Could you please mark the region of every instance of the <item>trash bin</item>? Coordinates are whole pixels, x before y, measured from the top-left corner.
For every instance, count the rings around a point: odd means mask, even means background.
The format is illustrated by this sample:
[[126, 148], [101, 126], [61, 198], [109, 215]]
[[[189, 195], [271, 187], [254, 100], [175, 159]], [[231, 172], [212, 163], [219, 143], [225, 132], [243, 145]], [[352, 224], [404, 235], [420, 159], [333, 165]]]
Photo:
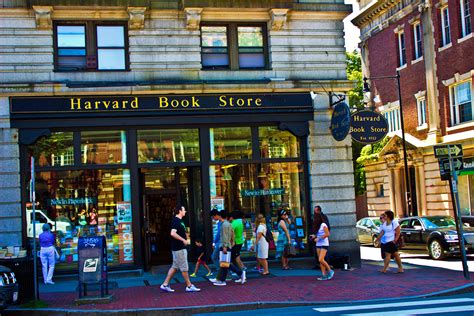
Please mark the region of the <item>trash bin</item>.
[[106, 240], [104, 236], [92, 236], [88, 237], [80, 237], [78, 241], [78, 258], [79, 298], [87, 295], [87, 285], [100, 284], [101, 297], [104, 297], [104, 293], [108, 295], [107, 258]]
[[21, 257], [23, 258], [5, 259], [0, 259], [0, 264], [9, 268], [14, 272], [19, 286], [18, 301], [20, 304], [28, 302], [34, 299], [34, 295], [35, 293], [33, 283], [34, 285], [34, 261], [32, 257]]

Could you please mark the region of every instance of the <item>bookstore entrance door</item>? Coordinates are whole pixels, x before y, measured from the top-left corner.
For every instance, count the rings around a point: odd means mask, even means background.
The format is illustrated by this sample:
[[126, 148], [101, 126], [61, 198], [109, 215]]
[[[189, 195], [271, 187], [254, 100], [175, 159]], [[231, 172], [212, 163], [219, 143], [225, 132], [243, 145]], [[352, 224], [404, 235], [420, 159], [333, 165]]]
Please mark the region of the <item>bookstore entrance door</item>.
[[194, 237], [198, 235], [198, 230], [203, 233], [202, 220], [201, 178], [200, 168], [196, 167], [165, 167], [161, 168], [141, 168], [143, 215], [143, 231], [145, 236], [144, 241], [145, 267], [148, 271], [153, 265], [166, 265], [172, 262], [170, 243], [171, 220], [172, 220], [175, 207], [181, 204], [188, 211], [184, 219], [189, 235]]

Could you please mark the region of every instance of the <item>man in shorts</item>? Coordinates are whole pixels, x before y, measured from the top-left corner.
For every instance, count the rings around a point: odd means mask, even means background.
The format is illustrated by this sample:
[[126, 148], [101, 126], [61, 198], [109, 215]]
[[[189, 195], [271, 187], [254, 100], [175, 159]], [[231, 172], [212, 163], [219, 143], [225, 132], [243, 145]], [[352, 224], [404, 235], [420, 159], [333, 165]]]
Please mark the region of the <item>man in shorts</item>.
[[175, 292], [169, 285], [169, 282], [177, 271], [180, 270], [186, 283], [186, 292], [198, 292], [201, 290], [194, 286], [190, 281], [188, 273], [187, 249], [185, 247], [191, 243], [187, 239], [185, 223], [184, 225], [182, 219], [186, 214], [186, 209], [182, 206], [180, 206], [175, 209], [175, 216], [172, 221], [171, 228], [171, 246], [173, 261], [172, 265], [168, 272], [166, 279], [160, 287], [161, 290], [168, 292]]

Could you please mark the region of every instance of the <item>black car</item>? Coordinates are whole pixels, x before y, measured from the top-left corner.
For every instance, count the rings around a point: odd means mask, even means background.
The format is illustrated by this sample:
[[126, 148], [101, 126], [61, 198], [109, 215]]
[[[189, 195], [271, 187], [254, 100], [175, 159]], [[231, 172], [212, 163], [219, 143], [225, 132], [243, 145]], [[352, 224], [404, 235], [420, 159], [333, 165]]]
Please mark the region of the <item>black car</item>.
[[0, 265], [0, 310], [5, 309], [8, 305], [16, 303], [18, 299], [18, 293], [19, 289], [17, 281], [14, 273], [7, 267]]
[[[404, 237], [407, 249], [420, 249], [427, 250], [431, 258], [435, 260], [443, 259], [449, 255], [459, 254], [460, 252], [455, 222], [454, 218], [449, 216], [417, 216], [400, 219], [399, 222], [401, 228], [401, 232]], [[465, 243], [467, 252], [474, 253], [474, 229], [464, 225], [463, 227]]]
[[379, 246], [379, 242], [376, 242], [376, 239], [379, 232], [379, 227], [381, 224], [379, 217], [366, 217], [359, 220], [356, 225], [358, 240], [360, 244], [371, 244], [375, 247]]

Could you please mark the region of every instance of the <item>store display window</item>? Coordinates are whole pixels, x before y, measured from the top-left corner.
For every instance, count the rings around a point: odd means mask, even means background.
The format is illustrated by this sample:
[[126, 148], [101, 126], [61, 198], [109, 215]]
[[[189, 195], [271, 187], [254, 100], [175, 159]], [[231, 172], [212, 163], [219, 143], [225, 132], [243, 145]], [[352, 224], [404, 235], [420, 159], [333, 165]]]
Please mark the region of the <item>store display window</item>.
[[210, 136], [211, 160], [225, 160], [248, 159], [252, 158], [252, 146], [251, 127], [225, 127], [223, 128], [210, 128]]
[[[302, 162], [273, 162], [275, 163], [251, 164], [238, 164], [214, 165], [210, 166], [210, 181], [211, 207], [220, 210], [225, 209], [229, 211], [240, 210], [244, 215], [243, 219], [245, 240], [242, 249], [243, 256], [253, 256], [255, 249], [255, 217], [261, 213], [266, 217], [267, 226], [272, 232], [276, 243], [279, 235], [278, 228], [278, 214], [283, 208], [289, 212], [292, 222], [290, 226], [290, 235], [297, 250], [303, 251], [307, 248], [306, 229], [307, 222], [305, 205], [305, 192], [303, 166]], [[270, 256], [275, 254], [275, 245], [270, 244]]]
[[294, 135], [287, 131], [283, 131], [274, 126], [267, 126], [258, 128], [259, 134], [259, 143], [261, 155], [261, 158], [293, 158], [300, 157], [300, 149], [299, 142], [298, 138]]
[[123, 164], [127, 162], [126, 147], [126, 131], [88, 131], [86, 132], [81, 132], [81, 160], [83, 164]]
[[165, 130], [141, 130], [137, 131], [137, 142], [139, 163], [181, 162], [198, 161], [200, 156], [199, 148], [199, 133], [198, 129], [167, 129]]
[[[109, 266], [131, 265], [135, 262], [133, 244], [130, 174], [129, 169], [100, 169], [98, 170], [44, 171], [36, 173], [36, 223], [35, 227], [37, 237], [41, 232], [41, 228], [44, 223], [50, 223], [53, 232], [56, 236], [56, 244], [60, 257], [57, 268], [69, 270], [75, 266], [78, 260], [77, 247], [78, 237], [96, 235], [106, 237], [108, 249], [107, 253]], [[31, 205], [27, 205], [27, 226], [29, 240], [33, 238], [32, 227], [32, 214]]]
[[55, 132], [48, 137], [44, 137], [38, 140], [35, 144], [28, 147], [29, 154], [35, 157], [35, 162], [37, 166], [44, 167], [53, 167], [73, 165], [74, 163], [73, 136], [73, 132]]

